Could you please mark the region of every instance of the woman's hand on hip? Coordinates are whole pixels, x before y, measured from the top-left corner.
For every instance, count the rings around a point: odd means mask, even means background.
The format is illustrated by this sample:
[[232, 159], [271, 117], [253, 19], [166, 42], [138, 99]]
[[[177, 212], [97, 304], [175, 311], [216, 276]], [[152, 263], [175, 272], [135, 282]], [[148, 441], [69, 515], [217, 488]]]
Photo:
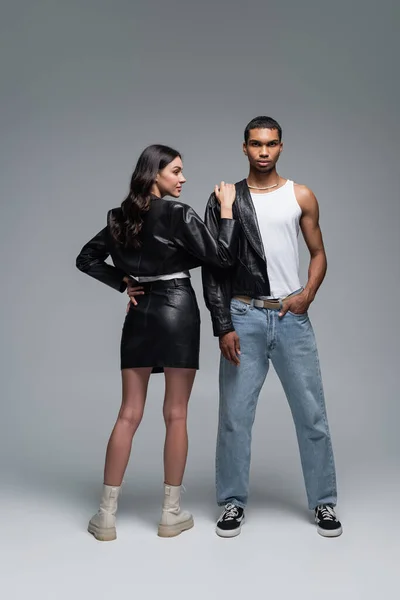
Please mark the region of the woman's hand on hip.
[[129, 303], [128, 303], [126, 312], [128, 313], [130, 308], [131, 304], [137, 306], [137, 300], [134, 298], [137, 296], [144, 295], [144, 290], [143, 286], [139, 286], [132, 280], [128, 278], [124, 278], [124, 280], [127, 284], [127, 293], [130, 299]]

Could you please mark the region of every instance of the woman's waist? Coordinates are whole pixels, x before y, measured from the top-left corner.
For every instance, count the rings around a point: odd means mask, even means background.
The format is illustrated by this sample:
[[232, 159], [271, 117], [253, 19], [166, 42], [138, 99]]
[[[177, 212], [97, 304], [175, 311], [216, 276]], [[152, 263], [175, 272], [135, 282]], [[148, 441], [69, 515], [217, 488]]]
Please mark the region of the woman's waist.
[[140, 276], [133, 274], [130, 276], [140, 283], [146, 283], [160, 281], [168, 281], [176, 279], [186, 279], [191, 277], [189, 271], [181, 271], [173, 273], [160, 275], [152, 275]]
[[137, 282], [143, 289], [145, 295], [153, 291], [157, 291], [168, 290], [172, 288], [176, 288], [187, 287], [191, 288], [191, 277], [182, 277], [178, 278], [164, 279], [159, 279], [151, 281], [143, 281]]

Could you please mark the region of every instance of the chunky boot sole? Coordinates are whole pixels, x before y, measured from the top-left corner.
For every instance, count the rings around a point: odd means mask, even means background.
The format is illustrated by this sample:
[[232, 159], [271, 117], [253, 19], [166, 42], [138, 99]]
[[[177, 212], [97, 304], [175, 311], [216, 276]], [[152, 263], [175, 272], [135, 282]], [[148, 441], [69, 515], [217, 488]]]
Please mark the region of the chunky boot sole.
[[194, 522], [193, 518], [188, 520], [174, 525], [158, 525], [158, 536], [166, 538], [174, 537], [185, 531], [190, 529], [194, 526]]
[[102, 528], [89, 523], [88, 528], [88, 532], [94, 536], [98, 541], [112, 541], [117, 538], [116, 529], [115, 527], [107, 528]]

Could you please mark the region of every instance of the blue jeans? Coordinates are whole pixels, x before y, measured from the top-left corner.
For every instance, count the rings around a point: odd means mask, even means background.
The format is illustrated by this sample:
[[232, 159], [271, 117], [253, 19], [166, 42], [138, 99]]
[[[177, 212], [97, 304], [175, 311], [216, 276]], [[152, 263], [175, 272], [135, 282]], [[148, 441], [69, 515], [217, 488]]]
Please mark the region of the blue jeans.
[[251, 451], [251, 435], [259, 394], [267, 374], [271, 360], [284, 389], [292, 414], [296, 430], [309, 507], [313, 509], [320, 504], [336, 505], [337, 500], [335, 466], [328, 424], [316, 342], [311, 323], [307, 314], [299, 315], [289, 312], [279, 319], [278, 310], [258, 308], [235, 299], [231, 300], [231, 311], [233, 324], [240, 339], [240, 366], [234, 366], [221, 355], [220, 370], [220, 399], [216, 462], [217, 501], [220, 506], [230, 501], [243, 508], [247, 505]]

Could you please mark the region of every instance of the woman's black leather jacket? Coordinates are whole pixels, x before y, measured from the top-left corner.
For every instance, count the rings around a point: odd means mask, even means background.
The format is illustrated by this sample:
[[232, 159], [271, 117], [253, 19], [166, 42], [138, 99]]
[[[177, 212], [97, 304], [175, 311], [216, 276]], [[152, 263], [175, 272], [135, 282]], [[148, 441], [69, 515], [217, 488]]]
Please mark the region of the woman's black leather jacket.
[[[121, 292], [126, 289], [126, 283], [122, 280], [126, 276], [153, 276], [170, 274], [188, 270], [206, 264], [220, 268], [226, 268], [232, 265], [237, 256], [239, 225], [234, 219], [221, 219], [218, 227], [211, 233], [203, 221], [190, 206], [174, 200], [165, 200], [152, 195], [150, 210], [143, 215], [144, 222], [140, 237], [142, 245], [139, 249], [122, 247], [112, 236], [110, 229], [110, 220], [113, 214], [117, 216], [121, 208], [115, 208], [109, 211], [107, 217], [107, 225], [83, 247], [76, 260], [76, 266], [83, 272]], [[105, 262], [110, 255], [115, 266]]]

